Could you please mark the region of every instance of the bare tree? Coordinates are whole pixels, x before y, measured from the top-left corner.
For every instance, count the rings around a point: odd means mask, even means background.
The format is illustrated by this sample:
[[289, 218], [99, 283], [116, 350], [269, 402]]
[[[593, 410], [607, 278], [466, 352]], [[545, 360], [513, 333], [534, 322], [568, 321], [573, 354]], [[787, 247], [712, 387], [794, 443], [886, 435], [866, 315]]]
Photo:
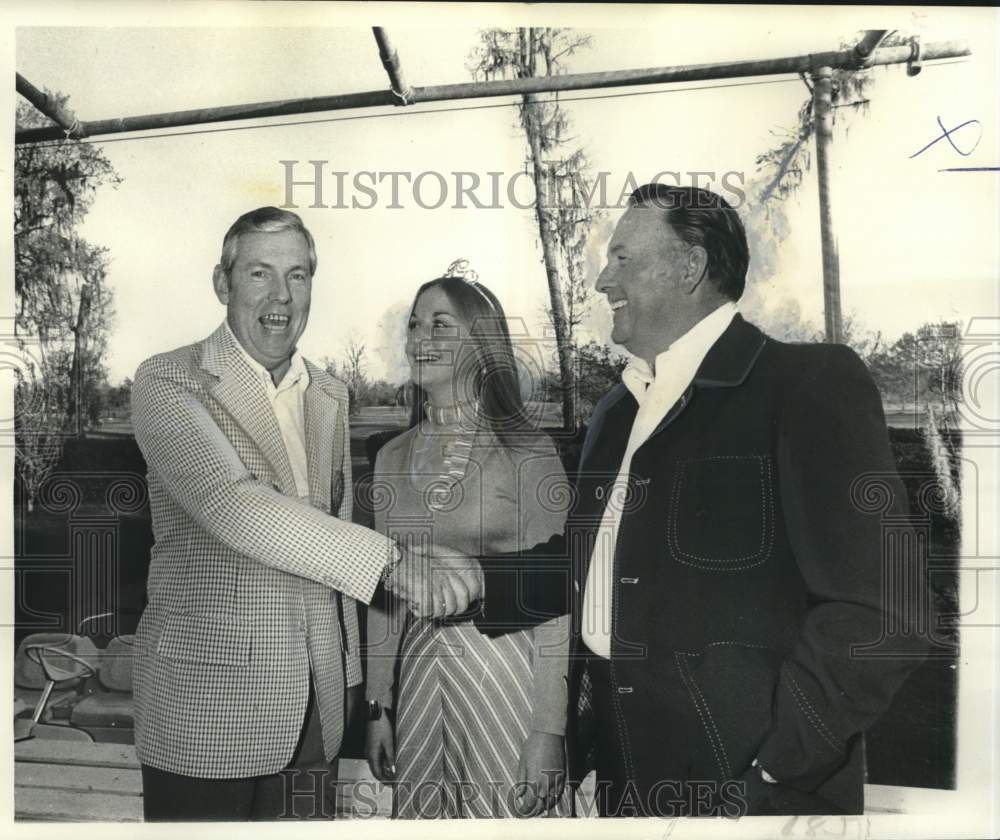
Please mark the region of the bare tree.
[[342, 361], [340, 365], [341, 376], [348, 388], [352, 410], [356, 410], [360, 402], [364, 397], [367, 385], [367, 377], [365, 371], [365, 365], [366, 343], [353, 334], [345, 341]]
[[[561, 388], [564, 427], [572, 430], [576, 421], [573, 349], [573, 329], [582, 319], [589, 290], [581, 283], [584, 248], [595, 213], [589, 206], [590, 184], [585, 173], [587, 161], [581, 148], [564, 155], [564, 148], [568, 141], [569, 117], [556, 96], [546, 99], [533, 94], [524, 94], [519, 110], [519, 121], [524, 133], [528, 152], [527, 166], [535, 187], [535, 211], [550, 300], [549, 316], [555, 332]], [[557, 75], [563, 71], [563, 61], [579, 49], [589, 46], [591, 39], [570, 29], [541, 27], [522, 29], [490, 29], [479, 31], [480, 42], [470, 55], [469, 67], [475, 78], [522, 78]]]

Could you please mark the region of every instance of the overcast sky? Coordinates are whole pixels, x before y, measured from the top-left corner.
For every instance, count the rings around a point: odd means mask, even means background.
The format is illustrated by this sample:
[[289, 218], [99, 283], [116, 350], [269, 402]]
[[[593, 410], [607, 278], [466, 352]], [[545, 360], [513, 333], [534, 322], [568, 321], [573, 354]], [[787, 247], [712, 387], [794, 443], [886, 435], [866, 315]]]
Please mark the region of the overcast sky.
[[[505, 193], [507, 180], [524, 168], [525, 150], [510, 100], [481, 100], [273, 119], [245, 129], [102, 143], [124, 183], [99, 193], [83, 231], [91, 242], [109, 248], [117, 314], [107, 357], [112, 382], [131, 375], [145, 357], [207, 336], [224, 316], [209, 283], [225, 229], [244, 210], [285, 201], [283, 160], [300, 160], [295, 177], [312, 177], [311, 160], [327, 161], [324, 200], [336, 202], [335, 171], [345, 172], [344, 208], [311, 209], [312, 190], [297, 188], [299, 211], [316, 237], [319, 258], [311, 320], [300, 346], [311, 358], [338, 357], [351, 334], [369, 344], [369, 373], [402, 381], [402, 316], [417, 285], [441, 273], [452, 260], [464, 256], [531, 335], [538, 335], [546, 282], [532, 212], [512, 205]], [[996, 309], [999, 222], [998, 173], [941, 173], [942, 167], [1000, 164], [995, 10], [899, 9], [876, 21], [930, 41], [966, 38], [974, 51], [970, 61], [926, 68], [911, 79], [902, 66], [876, 70], [868, 116], [839, 115], [832, 177], [845, 310], [891, 338], [928, 320], [990, 314]], [[432, 13], [394, 8], [374, 17], [363, 9], [317, 9], [285, 4], [246, 4], [239, 19], [228, 5], [210, 5], [192, 29], [177, 9], [71, 12], [35, 23], [91, 23], [88, 28], [32, 26], [17, 31], [16, 68], [36, 85], [71, 95], [70, 106], [85, 120], [181, 109], [379, 89], [387, 85], [369, 24], [388, 27], [411, 85], [469, 81], [466, 61], [481, 25], [527, 23], [527, 12], [436, 7]], [[567, 96], [573, 136], [605, 178], [613, 201], [631, 176], [640, 184], [662, 171], [701, 172], [753, 174], [755, 158], [776, 143], [774, 132], [793, 127], [808, 90], [798, 78], [775, 78], [583, 92]], [[576, 24], [592, 36], [592, 46], [567, 61], [566, 70], [576, 72], [774, 57], [836, 48], [840, 39], [874, 23], [867, 9], [788, 8], [711, 10], [615, 6], [608, 10], [550, 11], [544, 23]], [[822, 292], [815, 168], [786, 209], [790, 230], [765, 288], [768, 301], [797, 300], [807, 318], [822, 325]], [[387, 181], [378, 188], [378, 207], [352, 210], [351, 199], [369, 200], [350, 185], [358, 171], [439, 173], [450, 182], [448, 200], [440, 209], [423, 209], [404, 180], [396, 210]], [[454, 172], [473, 172], [488, 184], [491, 172], [501, 172], [501, 208], [455, 210]], [[911, 155], [941, 134], [938, 118], [948, 127], [978, 119], [953, 137], [971, 155], [963, 158], [943, 140], [912, 160]], [[587, 326], [594, 338], [606, 339], [609, 321], [602, 298]], [[595, 228], [591, 251], [591, 280], [607, 241], [610, 223]], [[437, 175], [428, 175], [419, 194], [426, 205], [438, 199]]]

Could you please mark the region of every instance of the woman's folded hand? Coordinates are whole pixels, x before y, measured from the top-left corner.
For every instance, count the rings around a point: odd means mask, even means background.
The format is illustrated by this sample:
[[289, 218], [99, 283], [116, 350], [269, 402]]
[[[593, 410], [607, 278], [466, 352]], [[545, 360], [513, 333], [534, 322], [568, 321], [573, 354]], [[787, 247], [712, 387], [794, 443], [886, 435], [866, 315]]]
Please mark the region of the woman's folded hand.
[[563, 736], [543, 732], [531, 731], [521, 751], [516, 792], [516, 810], [519, 815], [525, 817], [537, 816], [553, 808], [563, 793], [565, 785], [565, 753]]

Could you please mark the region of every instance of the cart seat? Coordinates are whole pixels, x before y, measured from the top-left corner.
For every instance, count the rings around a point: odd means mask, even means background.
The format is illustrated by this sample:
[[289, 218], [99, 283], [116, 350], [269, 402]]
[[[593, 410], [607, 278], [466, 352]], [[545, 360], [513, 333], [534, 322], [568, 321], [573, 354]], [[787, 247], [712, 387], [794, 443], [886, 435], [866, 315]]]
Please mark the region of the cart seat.
[[73, 707], [71, 718], [73, 726], [88, 730], [97, 742], [134, 743], [134, 702], [132, 694], [132, 662], [134, 646], [134, 637], [130, 635], [113, 638], [101, 655], [97, 690], [84, 698]]

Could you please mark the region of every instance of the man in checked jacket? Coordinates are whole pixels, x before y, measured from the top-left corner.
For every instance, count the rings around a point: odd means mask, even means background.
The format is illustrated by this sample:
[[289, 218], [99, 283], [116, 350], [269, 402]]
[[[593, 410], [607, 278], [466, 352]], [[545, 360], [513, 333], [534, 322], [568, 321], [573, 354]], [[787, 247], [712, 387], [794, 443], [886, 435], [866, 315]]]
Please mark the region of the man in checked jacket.
[[[143, 774], [145, 816], [148, 820], [271, 819], [292, 815], [291, 796], [325, 780], [314, 799], [295, 797], [298, 816], [332, 815], [332, 776], [329, 765], [340, 749], [352, 689], [362, 681], [355, 598], [368, 603], [379, 582], [419, 581], [422, 571], [387, 538], [353, 523], [347, 387], [297, 353], [296, 344], [307, 322], [316, 257], [313, 239], [296, 214], [266, 206], [241, 216], [229, 229], [212, 280], [217, 297], [227, 308], [225, 321], [206, 340], [145, 360], [134, 377], [132, 414], [137, 442], [146, 460], [155, 540], [148, 577], [148, 603], [137, 631], [135, 664], [136, 746]], [[322, 774], [284, 774], [280, 771], [320, 768]]]

